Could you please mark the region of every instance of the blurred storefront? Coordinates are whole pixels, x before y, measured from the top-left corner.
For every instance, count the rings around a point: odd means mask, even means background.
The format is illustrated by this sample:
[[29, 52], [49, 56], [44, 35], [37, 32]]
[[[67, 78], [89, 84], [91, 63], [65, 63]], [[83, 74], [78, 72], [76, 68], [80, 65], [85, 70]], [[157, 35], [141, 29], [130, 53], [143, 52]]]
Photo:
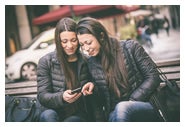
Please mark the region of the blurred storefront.
[[77, 19], [86, 16], [90, 16], [99, 19], [106, 27], [110, 34], [114, 35], [114, 36], [119, 34], [119, 28], [127, 24], [126, 14], [133, 11], [140, 9], [150, 10], [155, 13], [165, 14], [170, 19], [170, 23], [172, 27], [176, 29], [180, 27], [180, 5], [174, 5], [167, 6], [157, 5], [159, 6], [150, 5], [144, 6], [132, 5], [25, 5], [6, 5], [5, 10], [5, 29], [6, 37], [5, 35], [6, 56], [12, 55], [15, 51], [20, 50], [35, 36], [41, 32], [45, 30], [55, 26], [58, 20], [63, 17], [72, 17]]

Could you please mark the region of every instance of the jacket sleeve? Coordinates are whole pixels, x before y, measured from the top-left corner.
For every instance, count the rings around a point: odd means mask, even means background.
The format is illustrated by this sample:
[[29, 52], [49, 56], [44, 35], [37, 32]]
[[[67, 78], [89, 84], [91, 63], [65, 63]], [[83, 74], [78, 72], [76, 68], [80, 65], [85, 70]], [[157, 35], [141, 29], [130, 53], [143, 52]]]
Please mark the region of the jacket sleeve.
[[63, 92], [57, 92], [53, 93], [53, 89], [50, 69], [51, 68], [50, 65], [49, 57], [47, 56], [43, 57], [39, 60], [39, 61], [37, 69], [37, 82], [38, 94], [38, 98], [41, 104], [46, 107], [48, 108], [52, 108], [53, 109], [58, 108], [64, 105], [65, 103], [62, 99]]
[[155, 64], [151, 58], [145, 51], [143, 47], [139, 44], [138, 43], [134, 43], [132, 47], [131, 46], [131, 51], [133, 56], [134, 62], [135, 65], [134, 65], [143, 77], [143, 79], [142, 83], [138, 85], [138, 86], [132, 93], [130, 97], [130, 100], [143, 101], [147, 101], [154, 90], [159, 86], [160, 82], [159, 74], [156, 68]]

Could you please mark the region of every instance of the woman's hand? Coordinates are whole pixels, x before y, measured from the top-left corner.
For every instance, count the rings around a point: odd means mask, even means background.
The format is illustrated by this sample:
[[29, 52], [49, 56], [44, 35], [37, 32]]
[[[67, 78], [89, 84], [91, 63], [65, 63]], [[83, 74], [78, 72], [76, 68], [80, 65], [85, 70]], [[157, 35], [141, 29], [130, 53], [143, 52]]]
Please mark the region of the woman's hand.
[[63, 96], [63, 100], [69, 103], [73, 103], [74, 102], [83, 94], [81, 93], [77, 93], [71, 94], [71, 90], [66, 90], [65, 92], [64, 90]]
[[84, 95], [91, 95], [93, 93], [94, 85], [92, 82], [89, 82], [87, 83], [83, 86], [81, 91], [83, 94]]

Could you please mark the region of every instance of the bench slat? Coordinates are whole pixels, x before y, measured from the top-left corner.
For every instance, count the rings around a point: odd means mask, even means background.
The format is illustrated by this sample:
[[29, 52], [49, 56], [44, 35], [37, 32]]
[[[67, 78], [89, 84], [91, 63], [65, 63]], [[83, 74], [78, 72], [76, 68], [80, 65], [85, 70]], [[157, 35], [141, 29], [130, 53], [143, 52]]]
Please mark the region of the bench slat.
[[36, 94], [37, 92], [37, 87], [29, 87], [27, 88], [19, 88], [11, 89], [7, 89], [5, 92], [6, 95], [17, 95], [15, 94], [19, 95], [18, 94], [20, 95], [25, 94], [29, 94], [33, 93]]
[[169, 73], [180, 73], [180, 67], [179, 66], [176, 66], [172, 67], [166, 67], [160, 68], [162, 72]]
[[171, 74], [165, 74], [167, 78], [167, 79], [171, 80], [175, 79], [173, 80], [180, 80], [180, 73], [173, 73]]
[[160, 67], [167, 66], [165, 67], [170, 66], [180, 66], [180, 59], [175, 59], [171, 60], [157, 61], [155, 62], [158, 67]]
[[5, 89], [15, 88], [24, 87], [30, 87], [37, 86], [37, 82], [35, 81], [27, 81], [27, 82], [13, 83], [9, 83], [5, 85]]
[[[165, 82], [161, 82], [160, 85], [160, 87], [165, 86]], [[176, 81], [177, 84], [180, 89], [180, 81]]]
[[19, 97], [37, 97], [37, 94], [28, 94], [24, 95], [14, 95], [12, 96]]

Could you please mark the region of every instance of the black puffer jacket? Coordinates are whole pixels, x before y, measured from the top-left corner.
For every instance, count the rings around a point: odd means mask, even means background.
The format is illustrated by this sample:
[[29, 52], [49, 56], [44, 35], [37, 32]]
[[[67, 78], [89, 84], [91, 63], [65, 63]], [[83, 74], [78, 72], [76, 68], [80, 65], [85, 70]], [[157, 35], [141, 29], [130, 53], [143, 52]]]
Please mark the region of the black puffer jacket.
[[126, 40], [128, 41], [124, 41], [120, 42], [123, 49], [123, 51], [125, 58], [125, 62], [128, 73], [128, 78], [129, 86], [131, 86], [131, 91], [129, 95], [125, 98], [121, 100], [115, 100], [109, 93], [105, 79], [105, 76], [102, 70], [102, 68], [100, 62], [96, 57], [91, 57], [88, 61], [88, 66], [96, 86], [97, 86], [99, 91], [97, 96], [99, 96], [97, 100], [97, 103], [102, 103], [102, 108], [98, 108], [101, 110], [105, 110], [105, 114], [107, 118], [111, 110], [113, 110], [115, 105], [120, 101], [134, 100], [137, 101], [148, 101], [149, 98], [152, 92], [158, 87], [160, 83], [160, 79], [158, 73], [158, 72], [155, 68], [154, 64], [152, 60], [140, 45], [132, 40]]
[[[46, 107], [48, 108], [55, 109], [61, 109], [64, 107], [68, 107], [70, 104], [66, 102], [62, 99], [63, 94], [66, 89], [65, 78], [63, 71], [61, 70], [59, 61], [57, 60], [56, 51], [54, 51], [42, 57], [39, 61], [37, 72], [38, 94], [38, 98], [41, 104]], [[83, 61], [81, 55], [78, 59], [78, 78], [81, 86], [90, 81], [90, 76], [89, 76], [87, 64]]]

